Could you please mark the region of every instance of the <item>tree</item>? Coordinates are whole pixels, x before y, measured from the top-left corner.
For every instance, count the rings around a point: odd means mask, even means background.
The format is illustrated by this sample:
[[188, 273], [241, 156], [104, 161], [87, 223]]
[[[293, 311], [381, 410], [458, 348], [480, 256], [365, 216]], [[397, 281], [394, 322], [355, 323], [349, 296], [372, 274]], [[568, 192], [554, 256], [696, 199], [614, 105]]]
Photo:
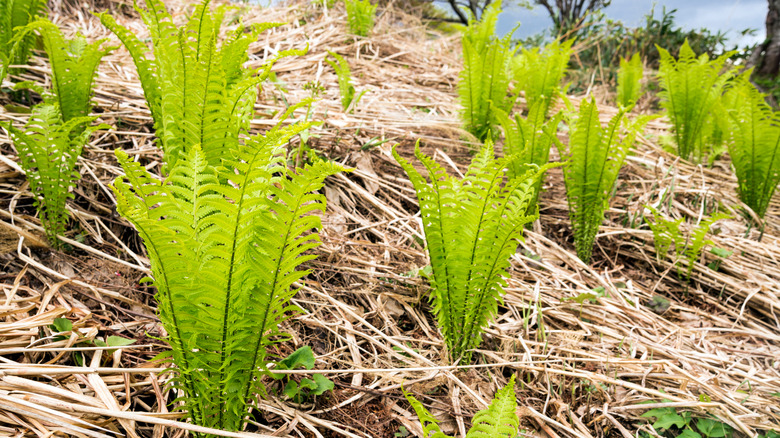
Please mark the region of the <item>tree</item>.
[[[475, 17], [476, 19], [480, 19], [485, 9], [495, 1], [493, 0], [446, 0], [457, 17], [454, 19], [444, 21], [454, 21], [467, 25], [470, 17]], [[528, 0], [504, 0], [504, 5], [511, 3], [521, 7], [530, 9], [531, 7]]]
[[748, 60], [747, 65], [755, 67], [754, 78], [776, 78], [780, 72], [780, 0], [768, 0], [768, 11], [766, 19], [766, 38], [763, 43], [758, 44]]
[[610, 4], [612, 0], [554, 0], [554, 2], [547, 0], [534, 0], [534, 3], [543, 6], [548, 12], [553, 22], [556, 33], [560, 35], [564, 34], [582, 23], [586, 15], [591, 12], [604, 8]]

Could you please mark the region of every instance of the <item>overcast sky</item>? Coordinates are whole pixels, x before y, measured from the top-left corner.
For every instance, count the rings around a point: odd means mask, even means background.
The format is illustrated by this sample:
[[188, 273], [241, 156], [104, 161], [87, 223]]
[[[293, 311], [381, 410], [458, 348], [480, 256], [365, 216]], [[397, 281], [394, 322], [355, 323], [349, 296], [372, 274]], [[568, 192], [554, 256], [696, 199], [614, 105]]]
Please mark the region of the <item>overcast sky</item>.
[[[765, 38], [765, 22], [768, 6], [767, 0], [612, 0], [612, 4], [604, 10], [609, 18], [622, 21], [629, 26], [638, 26], [644, 24], [644, 17], [655, 4], [655, 16], [659, 18], [664, 5], [668, 10], [677, 9], [675, 24], [685, 29], [694, 29], [707, 28], [713, 31], [727, 31], [731, 43], [737, 43], [742, 46], [759, 42]], [[498, 31], [505, 34], [519, 21], [521, 25], [514, 35], [518, 37], [530, 36], [550, 27], [552, 23], [546, 10], [540, 7], [530, 11], [523, 8], [507, 7], [499, 19]], [[757, 35], [753, 37], [741, 38], [740, 31], [747, 28], [759, 29]]]

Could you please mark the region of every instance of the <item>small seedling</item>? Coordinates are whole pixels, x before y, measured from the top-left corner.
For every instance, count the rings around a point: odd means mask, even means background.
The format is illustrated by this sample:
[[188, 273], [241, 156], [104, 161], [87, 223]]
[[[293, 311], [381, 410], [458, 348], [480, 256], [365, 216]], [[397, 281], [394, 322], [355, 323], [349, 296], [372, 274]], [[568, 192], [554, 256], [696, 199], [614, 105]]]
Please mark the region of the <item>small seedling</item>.
[[[295, 403], [299, 404], [334, 388], [334, 383], [322, 374], [313, 374], [312, 378], [302, 378], [299, 382], [292, 379], [292, 375], [277, 373], [272, 373], [273, 379], [284, 381], [283, 394]], [[298, 369], [302, 367], [307, 370], [311, 370], [314, 366], [315, 360], [312, 349], [308, 345], [300, 348], [278, 363], [274, 369], [275, 371], [290, 370]]]

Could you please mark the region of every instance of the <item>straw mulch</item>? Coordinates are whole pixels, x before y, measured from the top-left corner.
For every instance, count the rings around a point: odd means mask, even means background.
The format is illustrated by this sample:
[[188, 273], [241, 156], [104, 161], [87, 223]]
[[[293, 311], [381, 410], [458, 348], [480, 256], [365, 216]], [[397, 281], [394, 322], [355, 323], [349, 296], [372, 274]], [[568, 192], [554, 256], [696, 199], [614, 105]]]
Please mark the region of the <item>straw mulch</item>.
[[[267, 129], [280, 109], [309, 95], [305, 83], [318, 80], [326, 90], [315, 108], [315, 119], [326, 122], [309, 142], [321, 154], [355, 168], [355, 172], [331, 177], [325, 190], [328, 200], [318, 257], [294, 302], [307, 311], [285, 327], [294, 337], [281, 354], [309, 344], [318, 356], [316, 368], [335, 381], [336, 390], [302, 406], [275, 396], [259, 401], [247, 433], [216, 433], [224, 436], [391, 437], [422, 432], [411, 409], [401, 395], [401, 385], [421, 397], [451, 434], [465, 434], [470, 419], [515, 372], [519, 374], [517, 394], [524, 436], [573, 437], [632, 436], [652, 428], [640, 415], [653, 407], [670, 406], [698, 417], [715, 416], [746, 437], [780, 425], [780, 203], [771, 205], [763, 237], [738, 214], [734, 175], [724, 160], [709, 168], [690, 165], [663, 151], [655, 142], [669, 127], [654, 121], [627, 162], [597, 242], [593, 263], [586, 267], [574, 254], [560, 169], [551, 171], [541, 200], [542, 214], [515, 256], [506, 298], [471, 367], [450, 368], [428, 304], [426, 282], [408, 273], [426, 265], [416, 201], [409, 182], [389, 154], [392, 144], [408, 157], [416, 140], [454, 172], [464, 172], [471, 146], [458, 129], [456, 86], [459, 61], [457, 36], [439, 35], [415, 19], [391, 8], [381, 11], [373, 38], [355, 40], [346, 35], [343, 7], [325, 11], [306, 4], [275, 8], [241, 7], [243, 22], [282, 21], [290, 24], [266, 33], [251, 49], [254, 64], [283, 49], [310, 46], [307, 56], [284, 59], [274, 68], [284, 94], [268, 83], [258, 103], [253, 129]], [[95, 135], [79, 164], [82, 177], [69, 208], [73, 216], [68, 253], [48, 249], [15, 153], [6, 136], [0, 137], [0, 242], [4, 299], [0, 304], [0, 434], [11, 436], [180, 437], [199, 428], [182, 421], [167, 403], [174, 398], [165, 385], [170, 376], [150, 360], [163, 350], [152, 291], [138, 283], [149, 267], [138, 236], [115, 212], [109, 182], [121, 173], [111, 151], [120, 147], [156, 167], [162, 158], [153, 144], [151, 120], [129, 55], [122, 48], [103, 60], [95, 94], [98, 115], [115, 129]], [[717, 247], [734, 251], [716, 270], [706, 266], [717, 258], [708, 252], [696, 265], [690, 286], [679, 280], [669, 259], [656, 260], [650, 231], [642, 221], [643, 206], [663, 200], [664, 212], [693, 224], [719, 207], [734, 217], [718, 223], [711, 237]], [[369, 90], [352, 115], [341, 111], [335, 74], [323, 61], [329, 49], [348, 58], [357, 90]], [[51, 15], [68, 32], [79, 30], [93, 39], [112, 36], [86, 11], [65, 1]], [[126, 3], [101, 2], [141, 35], [146, 31]], [[46, 83], [50, 74], [44, 59], [35, 58], [23, 79]], [[92, 339], [116, 336], [137, 340], [134, 345], [110, 349], [95, 347]], [[69, 337], [52, 337], [54, 318], [69, 318], [75, 328]], [[26, 116], [1, 110], [0, 119], [22, 123]], [[604, 103], [605, 118], [616, 111]]]

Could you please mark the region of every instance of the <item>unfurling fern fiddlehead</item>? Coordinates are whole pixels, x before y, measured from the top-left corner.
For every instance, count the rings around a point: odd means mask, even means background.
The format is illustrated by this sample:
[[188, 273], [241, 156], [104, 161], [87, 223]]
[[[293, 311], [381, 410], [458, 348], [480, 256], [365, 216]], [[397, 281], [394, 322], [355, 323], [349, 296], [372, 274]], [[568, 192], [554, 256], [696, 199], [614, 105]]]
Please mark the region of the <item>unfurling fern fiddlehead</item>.
[[[487, 409], [477, 412], [472, 419], [472, 427], [467, 433], [465, 438], [514, 438], [518, 435], [519, 419], [516, 412], [517, 406], [516, 396], [514, 392], [515, 377], [514, 374], [505, 387], [498, 391]], [[404, 395], [411, 405], [418, 417], [423, 430], [423, 436], [427, 438], [451, 438], [442, 432], [437, 419], [414, 397], [404, 390]]]
[[710, 60], [706, 54], [697, 57], [686, 40], [681, 47], [678, 61], [666, 49], [656, 46], [661, 56], [659, 74], [661, 90], [659, 94], [662, 107], [666, 110], [673, 126], [673, 131], [678, 150], [678, 156], [701, 163], [711, 146], [712, 129], [716, 127], [711, 122], [714, 113], [720, 109], [720, 100], [725, 84], [734, 74], [732, 70], [721, 73], [727, 59], [736, 52], [728, 52], [714, 60]]
[[510, 48], [512, 31], [500, 39], [495, 36], [495, 27], [500, 8], [501, 2], [497, 1], [487, 7], [480, 21], [472, 18], [462, 38], [463, 60], [463, 69], [459, 75], [458, 90], [462, 111], [462, 117], [465, 129], [480, 141], [495, 138], [495, 124], [492, 108], [497, 108], [508, 113], [514, 104], [515, 99], [507, 94], [510, 77], [509, 64], [514, 51]]
[[248, 128], [259, 85], [267, 78], [275, 61], [285, 56], [305, 54], [305, 50], [284, 50], [255, 71], [242, 68], [248, 58], [247, 50], [250, 43], [254, 42], [262, 31], [282, 25], [279, 23], [265, 23], [254, 25], [247, 31], [241, 26], [228, 34], [226, 39], [218, 47], [217, 38], [225, 15], [225, 7], [217, 8], [214, 13], [209, 10], [210, 0], [203, 0], [196, 8], [186, 25], [177, 28], [161, 0], [145, 0], [147, 9], [135, 6], [152, 35], [153, 57], [147, 57], [148, 48], [138, 37], [105, 12], [99, 15], [101, 22], [117, 35], [133, 57], [150, 111], [155, 122], [155, 130], [165, 158], [166, 168], [174, 165], [179, 156], [186, 155], [191, 147], [199, 144], [210, 164], [217, 165], [241, 131]]
[[428, 171], [428, 180], [394, 150], [394, 156], [410, 178], [418, 197], [428, 253], [432, 269], [431, 283], [434, 312], [452, 360], [469, 361], [471, 350], [480, 344], [482, 331], [496, 313], [498, 304], [502, 298], [510, 258], [522, 237], [523, 227], [537, 218], [536, 213], [527, 211], [534, 194], [534, 186], [551, 164], [530, 169], [523, 175], [504, 181], [505, 170], [515, 157], [494, 160], [492, 143], [488, 142], [476, 155], [463, 180], [451, 176], [435, 161], [421, 152], [418, 145], [415, 149], [415, 156]]
[[738, 194], [741, 200], [755, 212], [759, 217], [763, 218], [768, 208], [774, 192], [780, 181], [780, 119], [766, 102], [763, 95], [747, 80], [752, 71], [746, 71], [727, 93], [726, 100], [732, 102], [729, 109], [730, 127], [729, 153], [738, 181]]
[[596, 234], [600, 226], [609, 201], [609, 196], [625, 159], [634, 142], [635, 137], [652, 117], [642, 116], [632, 122], [628, 120], [625, 108], [621, 109], [610, 121], [606, 128], [602, 128], [595, 99], [581, 101], [578, 115], [568, 114], [568, 120], [570, 131], [568, 151], [561, 143], [556, 141], [562, 160], [566, 161], [564, 168], [564, 177], [576, 251], [579, 258], [585, 263], [589, 263]]
[[73, 198], [71, 189], [80, 176], [75, 170], [75, 165], [83, 147], [92, 132], [105, 126], [89, 127], [94, 117], [76, 117], [67, 122], [63, 122], [57, 107], [49, 104], [41, 104], [34, 108], [24, 130], [18, 129], [9, 124], [2, 125], [8, 131], [18, 153], [21, 166], [25, 171], [36, 206], [49, 241], [55, 248], [61, 248], [61, 243], [56, 236], [64, 234], [68, 217], [66, 201]]

